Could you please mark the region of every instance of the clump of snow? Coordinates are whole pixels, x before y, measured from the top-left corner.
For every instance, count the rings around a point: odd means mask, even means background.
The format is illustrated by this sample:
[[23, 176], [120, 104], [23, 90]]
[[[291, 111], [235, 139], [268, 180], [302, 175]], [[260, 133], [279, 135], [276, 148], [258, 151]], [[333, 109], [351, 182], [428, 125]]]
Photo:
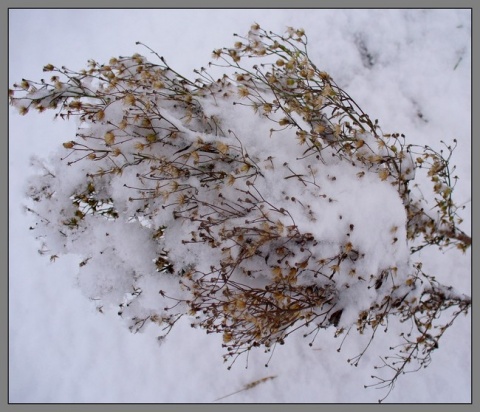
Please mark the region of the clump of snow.
[[[141, 304], [147, 294], [139, 284], [141, 278], [162, 295], [162, 280], [193, 271], [198, 278], [192, 285], [184, 284], [178, 291], [166, 290], [170, 298], [189, 300], [187, 291], [194, 287], [192, 311], [196, 312], [196, 301], [202, 294], [202, 279], [211, 276], [248, 284], [254, 291], [280, 284], [287, 272], [291, 283], [306, 287], [314, 286], [335, 297], [324, 297], [341, 316], [340, 326], [354, 324], [359, 312], [365, 311], [391, 293], [388, 287], [373, 287], [380, 273], [392, 269], [396, 277], [394, 283], [403, 284], [409, 275], [409, 254], [406, 237], [406, 216], [401, 197], [390, 181], [381, 175], [379, 167], [368, 168], [362, 163], [356, 165], [337, 156], [335, 147], [326, 147], [316, 156], [308, 155], [295, 127], [278, 128], [285, 120], [283, 110], [252, 110], [246, 78], [239, 87], [224, 79], [210, 85], [210, 93], [205, 94], [202, 89], [192, 98], [169, 69], [150, 64], [142, 56], [114, 60], [120, 68], [108, 69], [107, 78], [115, 70], [145, 85], [142, 92], [97, 84], [71, 79], [50, 91], [67, 100], [88, 86], [87, 103], [74, 101], [67, 106], [83, 109], [76, 140], [65, 143], [60, 162], [52, 160], [53, 171], [43, 170], [29, 196], [44, 198], [38, 211], [44, 218], [42, 236], [56, 238], [51, 249], [63, 253], [78, 253], [83, 256], [77, 283], [87, 296], [115, 306], [128, 294], [128, 311], [120, 312], [134, 321], [147, 317], [156, 322], [151, 308], [154, 304], [150, 296], [147, 311]], [[268, 106], [278, 105], [278, 96], [254, 80], [255, 94]], [[363, 146], [375, 146], [377, 138], [364, 131], [359, 137], [358, 156], [371, 154]], [[111, 94], [106, 105], [92, 96], [106, 92]], [[259, 40], [256, 30], [249, 32], [249, 43], [256, 44]], [[39, 99], [51, 99], [46, 84]], [[158, 296], [158, 312], [163, 314], [164, 299]], [[289, 90], [288, 80], [279, 77], [281, 86]], [[266, 50], [253, 48], [253, 53], [263, 54]], [[309, 125], [297, 115], [295, 122]], [[312, 126], [324, 128], [320, 119]], [[331, 134], [325, 138], [327, 143], [336, 138]]]

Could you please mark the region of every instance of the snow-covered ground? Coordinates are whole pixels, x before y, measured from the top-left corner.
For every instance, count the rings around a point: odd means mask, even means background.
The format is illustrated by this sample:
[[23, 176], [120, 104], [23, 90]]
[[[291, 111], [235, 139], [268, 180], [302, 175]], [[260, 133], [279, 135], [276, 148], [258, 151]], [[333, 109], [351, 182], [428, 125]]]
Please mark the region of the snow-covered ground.
[[[23, 192], [28, 175], [30, 155], [47, 156], [59, 143], [72, 139], [76, 124], [51, 120], [53, 114], [30, 114], [23, 119], [12, 109], [10, 117], [9, 155], [10, 179], [10, 313], [10, 402], [104, 402], [209, 403], [263, 378], [272, 377], [252, 388], [221, 399], [225, 402], [324, 403], [376, 402], [385, 393], [363, 387], [374, 382], [369, 377], [392, 342], [378, 337], [356, 369], [346, 362], [363, 347], [354, 337], [347, 338], [341, 352], [336, 352], [341, 340], [332, 338], [333, 330], [318, 336], [312, 349], [301, 335], [291, 335], [285, 345], [277, 347], [268, 368], [263, 367], [269, 356], [260, 350], [250, 353], [248, 369], [241, 357], [229, 372], [222, 360], [221, 336], [206, 335], [203, 331], [190, 328], [187, 320], [179, 323], [160, 347], [156, 338], [159, 332], [152, 327], [140, 334], [132, 335], [114, 313], [100, 313], [74, 284], [79, 261], [63, 257], [53, 263], [36, 251], [40, 248], [29, 231], [30, 218], [22, 212]], [[463, 229], [470, 234], [471, 96], [471, 21], [469, 10], [13, 10], [10, 14], [10, 84], [23, 78], [36, 80], [43, 77], [42, 68], [47, 62], [80, 70], [89, 58], [102, 62], [114, 56], [147, 52], [134, 43], [139, 40], [156, 50], [180, 73], [189, 76], [193, 69], [208, 65], [213, 49], [232, 45], [232, 33], [245, 34], [254, 21], [269, 31], [283, 32], [287, 26], [306, 29], [311, 59], [349, 93], [372, 118], [378, 118], [384, 131], [405, 133], [408, 141], [440, 148], [440, 139], [460, 141], [453, 159], [460, 181], [456, 190], [459, 203], [466, 203]], [[471, 338], [470, 317], [461, 317], [445, 335], [428, 368], [401, 378], [386, 402], [471, 402]], [[455, 249], [442, 254], [425, 251], [418, 255], [426, 272], [470, 295], [471, 274], [470, 251], [463, 255]]]

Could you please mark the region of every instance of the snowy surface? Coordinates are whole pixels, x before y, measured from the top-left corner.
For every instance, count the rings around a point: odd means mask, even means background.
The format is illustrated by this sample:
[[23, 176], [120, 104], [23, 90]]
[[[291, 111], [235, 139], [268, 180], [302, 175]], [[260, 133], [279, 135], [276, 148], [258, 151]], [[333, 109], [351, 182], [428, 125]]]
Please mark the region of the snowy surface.
[[[50, 113], [21, 118], [12, 109], [10, 122], [10, 402], [208, 402], [237, 391], [250, 383], [269, 376], [276, 377], [222, 400], [226, 402], [375, 402], [384, 393], [362, 387], [371, 383], [372, 367], [392, 342], [377, 338], [357, 368], [348, 365], [347, 359], [358, 354], [365, 343], [348, 337], [339, 354], [336, 350], [341, 341], [332, 338], [333, 331], [328, 330], [318, 337], [312, 349], [300, 335], [291, 335], [285, 345], [277, 348], [268, 368], [263, 367], [269, 356], [260, 350], [251, 353], [247, 370], [241, 357], [229, 372], [222, 361], [221, 338], [190, 327], [188, 321], [179, 322], [160, 347], [155, 328], [150, 326], [144, 333], [132, 335], [115, 313], [101, 314], [75, 285], [79, 260], [62, 258], [53, 263], [38, 254], [39, 246], [29, 232], [30, 218], [21, 211], [26, 180], [30, 173], [29, 160], [32, 155], [45, 156], [75, 133], [75, 122], [52, 122]], [[464, 230], [470, 232], [470, 108], [471, 94], [470, 49], [470, 16], [468, 11], [285, 10], [256, 11], [252, 10], [155, 11], [121, 10], [95, 11], [15, 10], [10, 12], [10, 84], [22, 78], [37, 79], [43, 76], [41, 69], [47, 62], [79, 70], [91, 58], [103, 62], [114, 56], [146, 52], [134, 43], [139, 40], [155, 49], [177, 70], [187, 76], [196, 68], [207, 65], [213, 49], [233, 44], [233, 33], [244, 34], [255, 20], [268, 30], [283, 32], [287, 26], [304, 28], [309, 38], [311, 59], [349, 93], [372, 118], [378, 118], [384, 131], [404, 133], [409, 141], [438, 147], [440, 140], [458, 139], [459, 145], [453, 159], [461, 180], [456, 190], [459, 203], [466, 203]], [[471, 398], [470, 318], [460, 318], [446, 334], [429, 367], [399, 380], [387, 402], [469, 402]], [[464, 255], [454, 249], [443, 254], [424, 252], [418, 258], [424, 260], [424, 270], [464, 293], [470, 294], [470, 252]], [[379, 212], [374, 209], [381, 198], [387, 208], [398, 207], [381, 182], [369, 184], [367, 195], [358, 184], [353, 187], [348, 172], [343, 167], [336, 182], [343, 204], [357, 200], [364, 206], [370, 199], [373, 210], [356, 223], [356, 233], [367, 233]], [[364, 248], [374, 255], [376, 264], [381, 264], [382, 252], [365, 243]], [[126, 247], [122, 254], [133, 259], [135, 255]], [[132, 244], [142, 243], [140, 233]]]

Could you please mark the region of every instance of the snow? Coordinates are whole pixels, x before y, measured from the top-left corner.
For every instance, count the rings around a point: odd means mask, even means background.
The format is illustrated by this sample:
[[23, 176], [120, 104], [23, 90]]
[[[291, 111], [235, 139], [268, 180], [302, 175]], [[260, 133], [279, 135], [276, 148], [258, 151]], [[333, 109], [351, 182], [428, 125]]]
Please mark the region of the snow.
[[[33, 221], [21, 211], [31, 155], [46, 157], [57, 145], [74, 138], [75, 122], [51, 122], [51, 114], [19, 116], [12, 108], [10, 120], [10, 402], [154, 402], [159, 403], [210, 402], [265, 377], [275, 378], [221, 400], [235, 403], [376, 402], [381, 392], [362, 387], [371, 383], [372, 367], [392, 342], [378, 336], [356, 369], [345, 361], [361, 352], [369, 337], [349, 336], [337, 354], [343, 336], [333, 338], [333, 329], [321, 333], [311, 349], [301, 335], [291, 335], [284, 346], [277, 346], [267, 369], [263, 366], [271, 355], [259, 350], [250, 352], [247, 370], [241, 357], [229, 372], [222, 360], [221, 337], [191, 328], [188, 319], [182, 319], [162, 342], [157, 341], [158, 328], [149, 326], [139, 334], [131, 334], [117, 314], [102, 309], [85, 296], [114, 300], [125, 297], [113, 285], [127, 284], [133, 270], [141, 275], [153, 271], [152, 250], [141, 222], [124, 222], [125, 230], [110, 221], [86, 220], [85, 231], [68, 244], [59, 234], [56, 245], [72, 251], [85, 249], [99, 262], [93, 271], [87, 262], [77, 279], [78, 265], [86, 256], [61, 257], [54, 262], [36, 252], [40, 246], [27, 230]], [[233, 44], [232, 33], [244, 34], [255, 20], [265, 29], [282, 33], [287, 26], [304, 28], [309, 39], [310, 58], [348, 92], [372, 118], [378, 118], [384, 132], [404, 132], [409, 141], [438, 147], [440, 139], [460, 141], [454, 159], [461, 181], [455, 190], [461, 201], [470, 198], [470, 46], [470, 16], [467, 10], [269, 10], [268, 20], [262, 22], [263, 12], [254, 10], [127, 10], [77, 10], [74, 17], [69, 10], [12, 10], [10, 17], [10, 84], [22, 78], [37, 79], [45, 75], [40, 71], [47, 62], [79, 70], [89, 58], [102, 62], [119, 55], [143, 54], [154, 58], [134, 42], [139, 39], [163, 55], [171, 66], [188, 77], [193, 69], [209, 64], [212, 49]], [[351, 224], [350, 242], [367, 256], [356, 265], [366, 276], [394, 262], [401, 268], [407, 264], [408, 250], [404, 241], [393, 242], [386, 226], [399, 228], [395, 236], [404, 240], [405, 213], [397, 191], [370, 172], [359, 178], [357, 168], [328, 160], [328, 175], [318, 170], [316, 179], [328, 198], [317, 198], [299, 184], [289, 195], [312, 205], [315, 221], [306, 217], [302, 205], [285, 199], [276, 183], [290, 173], [282, 164], [288, 161], [298, 174], [310, 174], [308, 163], [297, 164], [290, 159], [300, 156], [302, 151], [289, 130], [269, 136], [269, 126], [252, 119], [251, 109], [232, 105], [230, 113], [221, 112], [226, 125], [240, 135], [248, 151], [266, 155], [256, 160], [267, 177], [258, 189], [276, 204], [287, 206], [299, 228], [323, 240], [324, 251], [337, 252]], [[401, 378], [386, 402], [469, 402], [471, 398], [471, 355], [469, 318], [457, 320], [427, 369]], [[464, 255], [454, 249], [440, 255], [425, 250], [415, 257], [424, 262], [424, 270], [464, 293], [470, 294], [470, 252]], [[351, 284], [343, 298], [349, 309], [341, 317], [346, 325], [371, 301], [373, 292], [345, 277]], [[179, 224], [171, 238], [166, 237], [164, 246], [188, 262], [198, 261], [206, 251], [192, 247], [176, 248], [179, 239], [188, 236], [189, 228]], [[150, 275], [140, 278], [144, 314], [157, 309], [159, 281]], [[130, 208], [122, 183], [135, 185], [134, 171], [128, 170], [104, 190]], [[72, 167], [62, 178], [62, 193], [69, 193], [71, 180], [80, 178], [84, 171]], [[469, 233], [469, 202], [462, 228]], [[276, 150], [274, 159], [266, 160], [273, 146]], [[121, 108], [112, 106], [111, 111], [121, 116]], [[51, 31], [41, 29], [48, 18]], [[234, 138], [226, 135], [224, 142], [233, 144]], [[213, 137], [202, 134], [203, 141], [212, 141]], [[218, 110], [211, 103], [208, 115]], [[162, 279], [165, 288], [174, 281]], [[107, 236], [117, 248], [108, 247]], [[103, 24], [107, 18], [118, 25]], [[165, 224], [162, 217], [153, 224]], [[173, 115], [167, 119], [178, 123]]]

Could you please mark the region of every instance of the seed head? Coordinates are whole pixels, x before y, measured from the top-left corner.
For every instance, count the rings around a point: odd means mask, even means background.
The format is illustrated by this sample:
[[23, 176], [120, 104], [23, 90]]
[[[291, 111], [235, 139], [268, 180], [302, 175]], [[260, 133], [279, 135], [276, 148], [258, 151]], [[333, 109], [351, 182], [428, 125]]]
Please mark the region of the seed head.
[[113, 134], [114, 133], [110, 131], [106, 133], [104, 137], [105, 144], [108, 146], [113, 145], [115, 142], [115, 135]]

